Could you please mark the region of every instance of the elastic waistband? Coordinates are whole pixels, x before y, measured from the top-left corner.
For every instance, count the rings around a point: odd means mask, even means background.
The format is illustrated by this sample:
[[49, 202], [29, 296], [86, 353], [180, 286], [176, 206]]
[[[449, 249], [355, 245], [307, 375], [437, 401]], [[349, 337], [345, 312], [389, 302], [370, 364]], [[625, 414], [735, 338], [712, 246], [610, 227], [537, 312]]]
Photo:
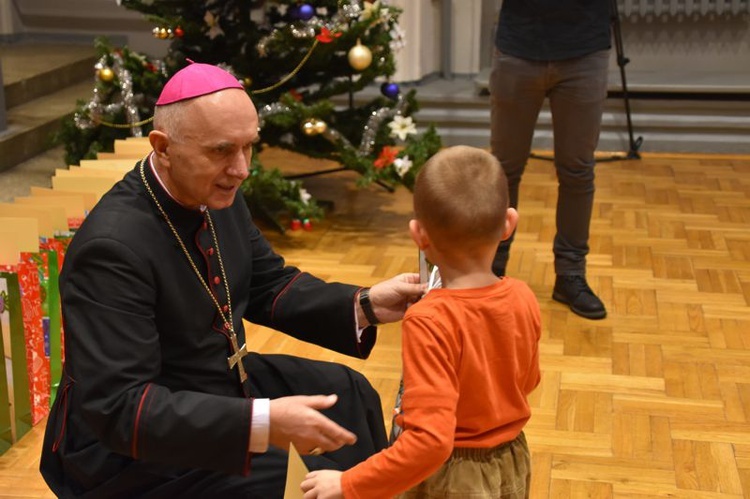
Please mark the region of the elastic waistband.
[[451, 454], [451, 458], [460, 458], [472, 460], [483, 460], [491, 458], [506, 451], [510, 447], [515, 444], [526, 444], [525, 434], [522, 431], [514, 440], [500, 444], [494, 447], [488, 448], [456, 447]]

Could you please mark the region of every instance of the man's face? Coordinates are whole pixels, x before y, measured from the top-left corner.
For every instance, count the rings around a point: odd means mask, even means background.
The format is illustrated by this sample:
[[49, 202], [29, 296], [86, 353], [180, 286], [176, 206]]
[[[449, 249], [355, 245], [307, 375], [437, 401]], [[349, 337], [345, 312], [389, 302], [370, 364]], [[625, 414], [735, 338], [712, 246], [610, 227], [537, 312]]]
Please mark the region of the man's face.
[[242, 182], [247, 178], [253, 143], [258, 139], [258, 115], [251, 101], [244, 91], [239, 89], [228, 89], [194, 99], [188, 102], [177, 126], [176, 137], [169, 137], [167, 152], [169, 163], [164, 180], [173, 196], [186, 207], [195, 208], [204, 205], [211, 209], [221, 209], [231, 206]]

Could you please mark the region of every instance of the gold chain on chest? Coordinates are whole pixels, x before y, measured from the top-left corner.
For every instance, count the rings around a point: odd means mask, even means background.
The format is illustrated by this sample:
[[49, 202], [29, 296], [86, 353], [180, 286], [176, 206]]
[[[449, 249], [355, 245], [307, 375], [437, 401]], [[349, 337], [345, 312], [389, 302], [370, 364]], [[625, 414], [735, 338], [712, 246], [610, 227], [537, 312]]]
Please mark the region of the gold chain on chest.
[[195, 274], [214, 303], [224, 323], [225, 328], [233, 335], [235, 335], [233, 323], [231, 298], [230, 292], [214, 226], [210, 214], [207, 208], [205, 213], [216, 250], [220, 269], [227, 297], [228, 314], [225, 315], [219, 302], [193, 260], [182, 239], [152, 190], [145, 177], [144, 166], [148, 156], [140, 160], [140, 175], [146, 189], [161, 214], [178, 242], [184, 254], [191, 266]]

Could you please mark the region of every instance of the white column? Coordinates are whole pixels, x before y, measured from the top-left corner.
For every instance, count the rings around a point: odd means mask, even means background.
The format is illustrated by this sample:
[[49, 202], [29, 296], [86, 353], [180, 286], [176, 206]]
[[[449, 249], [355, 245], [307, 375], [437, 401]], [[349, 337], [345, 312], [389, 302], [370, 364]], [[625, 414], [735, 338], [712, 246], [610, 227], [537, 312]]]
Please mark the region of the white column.
[[452, 22], [452, 41], [451, 45], [452, 49], [451, 58], [452, 73], [458, 75], [469, 75], [478, 74], [480, 67], [480, 53], [482, 30], [482, 0], [453, 0], [451, 16]]
[[22, 30], [21, 24], [13, 4], [13, 0], [0, 0], [0, 37], [9, 37], [12, 35], [20, 33]]
[[410, 82], [417, 81], [430, 74], [438, 72], [440, 68], [440, 3], [433, 0], [390, 0], [389, 4], [402, 9], [402, 13], [399, 19], [400, 26], [405, 33], [406, 45], [395, 55], [397, 70], [393, 78], [396, 82]]

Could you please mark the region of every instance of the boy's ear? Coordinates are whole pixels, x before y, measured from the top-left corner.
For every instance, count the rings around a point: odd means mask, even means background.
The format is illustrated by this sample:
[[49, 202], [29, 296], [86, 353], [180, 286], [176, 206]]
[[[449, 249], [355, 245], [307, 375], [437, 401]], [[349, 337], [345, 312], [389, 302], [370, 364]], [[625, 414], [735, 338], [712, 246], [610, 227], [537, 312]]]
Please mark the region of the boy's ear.
[[503, 235], [502, 240], [508, 239], [513, 233], [517, 226], [519, 218], [519, 214], [515, 208], [509, 207], [506, 213], [505, 226], [505, 230]]
[[412, 239], [420, 250], [424, 250], [425, 248], [429, 247], [429, 238], [422, 225], [417, 219], [412, 219], [409, 223], [409, 229], [410, 235]]

